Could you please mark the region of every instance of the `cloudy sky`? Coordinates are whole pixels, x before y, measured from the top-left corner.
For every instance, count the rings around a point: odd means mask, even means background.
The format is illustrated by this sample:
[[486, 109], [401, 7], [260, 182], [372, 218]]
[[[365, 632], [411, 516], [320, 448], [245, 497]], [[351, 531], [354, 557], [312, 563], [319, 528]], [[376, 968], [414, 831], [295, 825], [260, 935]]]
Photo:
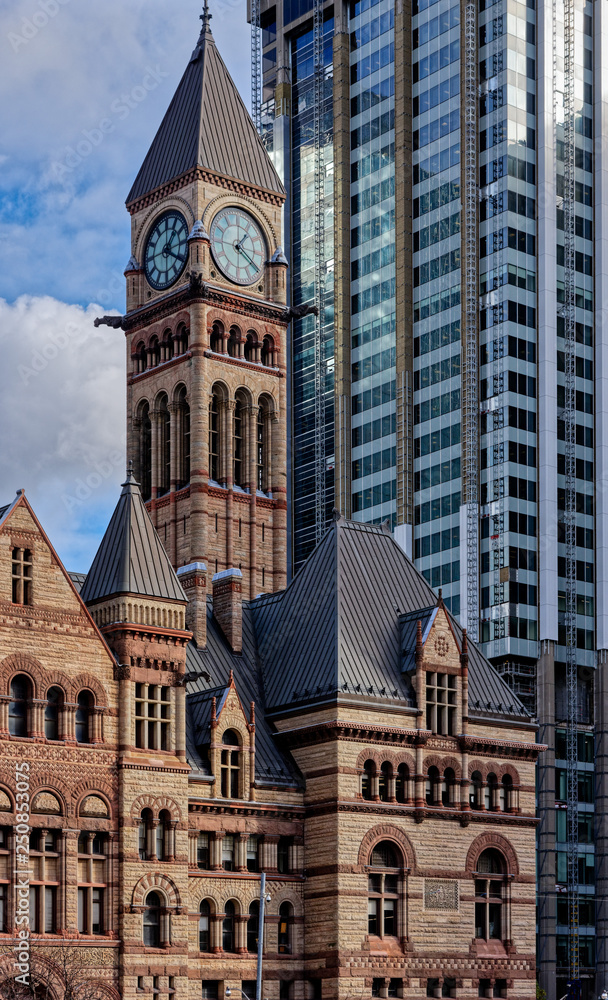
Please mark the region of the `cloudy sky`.
[[[191, 0], [0, 0], [0, 299], [0, 427], [0, 504], [7, 502], [23, 487], [68, 569], [86, 571], [112, 511], [124, 473], [124, 338], [122, 332], [93, 327], [93, 318], [103, 312], [124, 310], [124, 268], [129, 256], [129, 218], [123, 203], [197, 40], [202, 2]], [[219, 49], [245, 99], [249, 103], [249, 30], [246, 20], [246, 0], [210, 0], [212, 27]]]

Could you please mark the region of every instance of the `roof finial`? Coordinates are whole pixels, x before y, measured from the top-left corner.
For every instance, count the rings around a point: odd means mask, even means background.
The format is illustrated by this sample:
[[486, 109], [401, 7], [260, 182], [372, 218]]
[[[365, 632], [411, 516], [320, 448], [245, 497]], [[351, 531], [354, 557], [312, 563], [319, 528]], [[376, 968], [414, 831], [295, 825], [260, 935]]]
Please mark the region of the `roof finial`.
[[134, 475], [133, 474], [133, 460], [131, 459], [128, 464], [127, 471], [127, 478], [129, 478]]
[[200, 16], [200, 20], [202, 21], [202, 31], [204, 32], [210, 29], [210, 20], [212, 16], [209, 11], [208, 0], [204, 0], [203, 12]]

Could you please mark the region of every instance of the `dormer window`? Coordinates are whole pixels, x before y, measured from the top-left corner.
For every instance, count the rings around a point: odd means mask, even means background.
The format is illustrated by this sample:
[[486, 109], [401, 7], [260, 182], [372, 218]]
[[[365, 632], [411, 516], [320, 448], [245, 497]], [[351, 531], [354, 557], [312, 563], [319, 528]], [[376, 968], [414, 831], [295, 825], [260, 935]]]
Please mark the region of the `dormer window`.
[[20, 605], [32, 605], [32, 574], [33, 564], [31, 550], [15, 547], [12, 551], [12, 603]]
[[426, 725], [428, 729], [435, 733], [446, 735], [453, 735], [455, 730], [456, 704], [456, 675], [426, 671]]

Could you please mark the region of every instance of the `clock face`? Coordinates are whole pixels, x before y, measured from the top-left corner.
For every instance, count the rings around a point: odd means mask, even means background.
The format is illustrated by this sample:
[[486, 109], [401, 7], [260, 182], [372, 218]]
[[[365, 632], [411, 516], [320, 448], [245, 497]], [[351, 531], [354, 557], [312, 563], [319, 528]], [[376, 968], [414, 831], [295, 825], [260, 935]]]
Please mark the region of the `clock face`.
[[214, 217], [211, 228], [211, 248], [215, 262], [225, 276], [233, 282], [244, 285], [253, 284], [262, 275], [266, 254], [265, 242], [260, 228], [250, 215], [238, 208], [224, 208]]
[[163, 290], [174, 284], [185, 268], [188, 258], [188, 228], [185, 218], [176, 210], [169, 210], [159, 217], [147, 239], [145, 251], [145, 272], [149, 285], [158, 290]]

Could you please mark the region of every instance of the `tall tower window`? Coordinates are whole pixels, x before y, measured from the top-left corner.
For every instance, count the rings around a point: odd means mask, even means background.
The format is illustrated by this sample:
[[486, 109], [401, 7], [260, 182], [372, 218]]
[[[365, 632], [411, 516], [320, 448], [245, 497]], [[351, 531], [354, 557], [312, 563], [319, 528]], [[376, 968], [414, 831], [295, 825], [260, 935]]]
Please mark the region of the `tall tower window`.
[[168, 406], [168, 396], [163, 393], [160, 397], [158, 403], [159, 414], [158, 419], [158, 473], [159, 477], [158, 488], [158, 495], [161, 496], [169, 492], [171, 480], [171, 418]]
[[143, 919], [143, 940], [144, 946], [156, 948], [160, 947], [161, 941], [160, 929], [161, 903], [161, 897], [156, 893], [152, 892], [147, 895]]
[[397, 936], [398, 916], [399, 888], [401, 862], [393, 845], [387, 841], [383, 841], [373, 849], [370, 860], [368, 878], [368, 934], [380, 937]]
[[93, 703], [92, 695], [87, 690], [79, 693], [77, 701], [77, 706], [75, 718], [75, 729], [77, 742], [82, 743], [91, 743], [91, 719]]
[[209, 406], [209, 474], [211, 479], [218, 482], [220, 473], [220, 455], [219, 414], [218, 397], [216, 393], [213, 393]]
[[503, 894], [504, 872], [505, 868], [503, 858], [497, 850], [489, 849], [481, 854], [478, 861], [475, 883], [475, 938], [488, 940], [502, 938], [503, 922]]
[[30, 550], [15, 547], [12, 552], [12, 603], [22, 605], [32, 605], [32, 558]]
[[181, 386], [177, 399], [179, 408], [180, 424], [179, 461], [179, 465], [178, 488], [182, 488], [188, 484], [190, 480], [190, 407], [187, 398], [187, 390], [185, 386]]
[[234, 412], [234, 485], [243, 486], [244, 456], [244, 427], [243, 400], [237, 393]]
[[265, 424], [264, 413], [260, 407], [257, 414], [257, 488], [264, 491], [265, 485]]
[[145, 501], [149, 500], [151, 496], [152, 443], [152, 429], [149, 404], [145, 402], [141, 404], [139, 415], [139, 477], [142, 496]]
[[200, 905], [199, 912], [199, 950], [205, 952], [209, 952], [211, 947], [210, 940], [211, 912], [211, 907], [208, 900], [203, 900]]

